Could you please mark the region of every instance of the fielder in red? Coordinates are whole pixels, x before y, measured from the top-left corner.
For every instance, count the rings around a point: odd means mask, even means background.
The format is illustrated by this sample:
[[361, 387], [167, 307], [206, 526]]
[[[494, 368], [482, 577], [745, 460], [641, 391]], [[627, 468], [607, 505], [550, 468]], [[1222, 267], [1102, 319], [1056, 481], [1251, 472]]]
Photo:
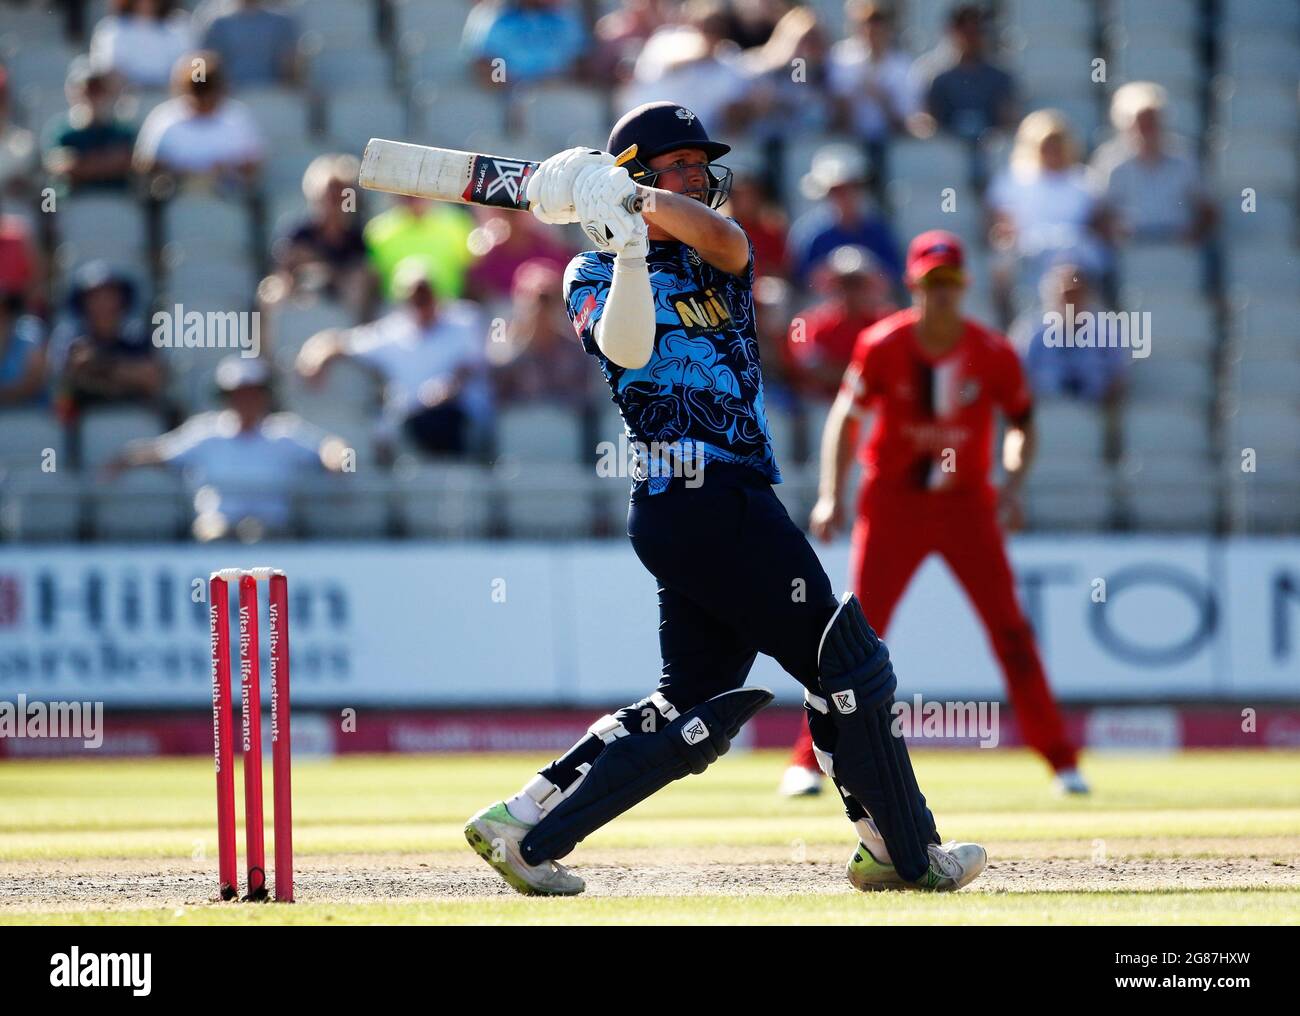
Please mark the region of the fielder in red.
[[[960, 315], [965, 284], [962, 246], [955, 235], [938, 230], [920, 234], [910, 245], [906, 270], [913, 305], [862, 331], [822, 437], [820, 497], [812, 513], [811, 530], [818, 539], [830, 540], [842, 523], [841, 494], [864, 416], [875, 418], [861, 456], [865, 471], [852, 533], [851, 577], [869, 622], [882, 636], [911, 577], [929, 554], [940, 553], [976, 608], [1003, 670], [1011, 703], [1026, 742], [1044, 757], [1056, 772], [1059, 789], [1076, 794], [1088, 791], [1077, 769], [1077, 749], [1070, 741], [1046, 677], [1032, 630], [1020, 607], [1006, 553], [1000, 516], [1011, 529], [1021, 524], [1020, 490], [1035, 446], [1031, 398], [1017, 353], [1004, 337]], [[811, 738], [806, 726], [781, 787], [788, 795], [816, 793], [821, 784]], [[1003, 449], [1005, 482], [999, 491], [988, 480], [996, 412], [1008, 420]]]

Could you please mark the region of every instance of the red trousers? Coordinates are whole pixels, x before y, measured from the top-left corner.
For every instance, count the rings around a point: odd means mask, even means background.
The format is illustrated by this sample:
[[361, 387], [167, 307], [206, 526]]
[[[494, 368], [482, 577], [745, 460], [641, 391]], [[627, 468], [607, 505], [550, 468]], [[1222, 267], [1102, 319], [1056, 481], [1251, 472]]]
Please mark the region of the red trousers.
[[[1011, 704], [1026, 744], [1042, 755], [1055, 770], [1073, 768], [1077, 761], [1077, 749], [1068, 739], [1060, 712], [1049, 686], [1033, 633], [1019, 603], [992, 492], [930, 493], [867, 488], [863, 489], [852, 537], [851, 576], [869, 623], [883, 638], [893, 613], [913, 574], [931, 552], [941, 555], [975, 607], [1003, 671]], [[792, 763], [817, 769], [806, 724], [794, 752]], [[901, 673], [906, 675], [906, 662], [902, 660]]]

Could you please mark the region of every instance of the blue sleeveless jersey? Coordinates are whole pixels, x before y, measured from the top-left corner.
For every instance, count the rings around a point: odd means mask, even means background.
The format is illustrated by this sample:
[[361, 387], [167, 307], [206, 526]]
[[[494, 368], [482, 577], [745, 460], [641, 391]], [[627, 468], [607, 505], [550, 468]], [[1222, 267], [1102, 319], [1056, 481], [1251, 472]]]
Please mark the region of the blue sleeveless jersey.
[[[734, 276], [705, 263], [694, 249], [678, 241], [652, 241], [647, 259], [656, 311], [656, 333], [652, 357], [643, 368], [632, 370], [613, 363], [599, 351], [592, 333], [603, 312], [612, 279], [614, 255], [593, 251], [581, 253], [569, 263], [564, 278], [567, 310], [585, 350], [598, 359], [631, 440], [650, 447], [674, 446], [684, 456], [749, 466], [773, 484], [781, 482], [764, 408], [763, 388], [753, 300], [753, 251], [745, 270]], [[649, 475], [649, 492], [657, 493], [668, 487], [669, 477]]]

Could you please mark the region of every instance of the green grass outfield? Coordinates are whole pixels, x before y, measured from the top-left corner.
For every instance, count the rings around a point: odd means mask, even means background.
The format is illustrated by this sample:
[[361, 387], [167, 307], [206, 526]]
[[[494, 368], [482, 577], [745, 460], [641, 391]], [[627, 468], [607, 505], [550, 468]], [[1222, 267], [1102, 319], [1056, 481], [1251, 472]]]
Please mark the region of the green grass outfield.
[[[773, 792], [785, 760], [780, 753], [737, 754], [674, 786], [587, 840], [570, 859], [593, 872], [591, 894], [573, 899], [533, 899], [504, 894], [463, 842], [462, 820], [480, 806], [513, 791], [544, 758], [529, 756], [363, 756], [295, 763], [295, 838], [300, 902], [290, 907], [206, 904], [216, 879], [213, 775], [209, 759], [0, 762], [0, 923], [704, 923], [1300, 923], [1300, 752], [1194, 752], [1167, 756], [1093, 755], [1085, 765], [1096, 792], [1086, 800], [1055, 797], [1042, 764], [1023, 752], [917, 752], [916, 767], [944, 837], [977, 840], [988, 847], [992, 868], [969, 889], [945, 897], [909, 893], [857, 894], [845, 884], [840, 869], [854, 841], [833, 792], [816, 799], [781, 800]], [[365, 875], [384, 872], [384, 888], [368, 890]], [[734, 865], [736, 892], [726, 883]]]

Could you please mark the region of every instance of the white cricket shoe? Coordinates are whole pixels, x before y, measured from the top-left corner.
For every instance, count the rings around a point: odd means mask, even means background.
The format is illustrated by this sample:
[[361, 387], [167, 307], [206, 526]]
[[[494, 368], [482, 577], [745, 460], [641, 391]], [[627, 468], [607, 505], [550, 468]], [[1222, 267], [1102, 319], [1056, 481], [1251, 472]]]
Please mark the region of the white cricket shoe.
[[816, 796], [820, 794], [822, 789], [822, 773], [818, 770], [811, 769], [798, 765], [791, 765], [785, 772], [778, 789], [779, 795], [787, 797]]
[[1054, 781], [1055, 789], [1059, 795], [1089, 795], [1090, 787], [1077, 769], [1072, 768], [1057, 772]]
[[577, 895], [585, 890], [585, 882], [556, 861], [546, 861], [538, 865], [530, 865], [523, 859], [520, 844], [532, 827], [516, 819], [509, 811], [504, 802], [496, 802], [477, 813], [467, 823], [464, 830], [469, 845], [513, 888], [524, 895]]

